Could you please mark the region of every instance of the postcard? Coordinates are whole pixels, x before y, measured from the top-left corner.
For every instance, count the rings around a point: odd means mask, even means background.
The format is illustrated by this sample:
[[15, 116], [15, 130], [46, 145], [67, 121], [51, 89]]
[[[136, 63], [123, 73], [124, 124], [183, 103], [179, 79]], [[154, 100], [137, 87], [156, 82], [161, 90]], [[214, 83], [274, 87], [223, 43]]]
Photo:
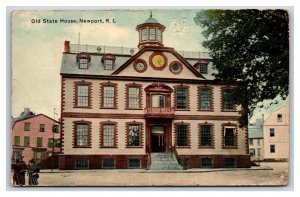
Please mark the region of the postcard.
[[[263, 10], [247, 9], [241, 10], [145, 9], [127, 10], [16, 10], [11, 13], [12, 51], [12, 116], [10, 153], [11, 157], [11, 183], [12, 187], [27, 186], [241, 186], [286, 186], [289, 180], [289, 83], [289, 10]], [[266, 106], [266, 100], [279, 101], [261, 111], [255, 106], [262, 103]]]

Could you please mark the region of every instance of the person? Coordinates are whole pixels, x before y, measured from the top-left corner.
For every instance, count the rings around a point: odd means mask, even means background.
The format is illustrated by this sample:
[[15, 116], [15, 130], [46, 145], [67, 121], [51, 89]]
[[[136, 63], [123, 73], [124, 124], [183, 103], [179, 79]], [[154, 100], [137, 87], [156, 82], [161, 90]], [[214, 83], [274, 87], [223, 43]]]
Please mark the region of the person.
[[29, 185], [38, 185], [39, 171], [39, 169], [36, 165], [33, 159], [32, 158], [29, 162], [28, 167], [28, 174], [27, 174], [29, 177]]
[[26, 164], [22, 159], [21, 157], [21, 159], [17, 159], [16, 162], [15, 166], [14, 166], [13, 183], [15, 185], [21, 185], [19, 186], [25, 185], [25, 178], [26, 168], [27, 168]]

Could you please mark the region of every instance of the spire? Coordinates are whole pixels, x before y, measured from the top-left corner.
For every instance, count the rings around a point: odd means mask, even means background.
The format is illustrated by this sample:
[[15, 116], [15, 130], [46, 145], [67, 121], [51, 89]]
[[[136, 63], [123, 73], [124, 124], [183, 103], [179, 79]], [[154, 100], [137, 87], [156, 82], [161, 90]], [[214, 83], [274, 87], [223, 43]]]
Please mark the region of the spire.
[[152, 18], [152, 10], [150, 10], [150, 18]]

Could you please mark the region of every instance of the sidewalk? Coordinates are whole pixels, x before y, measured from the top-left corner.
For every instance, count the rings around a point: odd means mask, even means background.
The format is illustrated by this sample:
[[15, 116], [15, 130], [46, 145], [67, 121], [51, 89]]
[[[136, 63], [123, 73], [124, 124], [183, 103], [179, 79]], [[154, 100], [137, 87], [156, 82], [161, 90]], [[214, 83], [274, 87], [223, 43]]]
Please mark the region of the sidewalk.
[[40, 173], [64, 173], [89, 172], [104, 172], [102, 173], [111, 172], [124, 172], [129, 173], [127, 172], [138, 173], [199, 173], [208, 172], [227, 171], [234, 171], [263, 170], [273, 170], [273, 168], [269, 166], [253, 166], [250, 168], [196, 168], [184, 170], [155, 170], [135, 169], [99, 169], [79, 170], [66, 170], [52, 169], [54, 170], [48, 169], [44, 169], [40, 170]]

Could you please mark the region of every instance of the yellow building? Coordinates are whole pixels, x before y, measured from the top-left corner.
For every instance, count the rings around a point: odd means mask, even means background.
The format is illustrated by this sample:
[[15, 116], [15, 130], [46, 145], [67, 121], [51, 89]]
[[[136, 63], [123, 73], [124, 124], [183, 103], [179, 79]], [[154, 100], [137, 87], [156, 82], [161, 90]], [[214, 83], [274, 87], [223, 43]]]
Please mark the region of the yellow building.
[[267, 160], [279, 160], [288, 161], [289, 157], [289, 105], [288, 103], [276, 111], [272, 113], [271, 114], [265, 121], [264, 124], [264, 159]]

